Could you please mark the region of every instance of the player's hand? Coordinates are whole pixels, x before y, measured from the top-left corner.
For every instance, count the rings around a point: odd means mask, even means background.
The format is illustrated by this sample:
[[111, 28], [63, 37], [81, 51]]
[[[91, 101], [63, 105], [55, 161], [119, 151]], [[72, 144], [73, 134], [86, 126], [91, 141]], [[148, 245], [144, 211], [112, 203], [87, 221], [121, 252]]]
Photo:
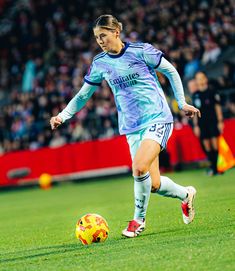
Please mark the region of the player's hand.
[[201, 117], [201, 113], [200, 110], [193, 106], [188, 104], [185, 104], [182, 109], [185, 113], [186, 116], [190, 118], [192, 118], [197, 115], [199, 117]]
[[55, 116], [51, 118], [50, 121], [51, 129], [54, 130], [59, 126], [61, 125], [63, 121], [61, 117], [57, 116]]

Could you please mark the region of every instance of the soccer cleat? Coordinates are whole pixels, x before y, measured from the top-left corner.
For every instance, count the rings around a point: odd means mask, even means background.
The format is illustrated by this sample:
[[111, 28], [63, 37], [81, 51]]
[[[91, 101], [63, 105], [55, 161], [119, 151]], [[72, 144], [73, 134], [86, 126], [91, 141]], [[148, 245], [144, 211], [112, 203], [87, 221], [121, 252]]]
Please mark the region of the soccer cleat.
[[194, 205], [194, 201], [196, 194], [196, 189], [194, 187], [190, 186], [188, 187], [187, 188], [188, 192], [188, 196], [187, 196], [186, 200], [183, 201], [181, 205], [182, 208], [183, 220], [185, 224], [189, 224], [193, 221], [195, 214]]
[[135, 220], [131, 220], [133, 221], [130, 221], [127, 228], [122, 231], [122, 235], [123, 235], [127, 237], [132, 238], [138, 236], [143, 230], [144, 232], [145, 226], [145, 219], [144, 221], [140, 223]]

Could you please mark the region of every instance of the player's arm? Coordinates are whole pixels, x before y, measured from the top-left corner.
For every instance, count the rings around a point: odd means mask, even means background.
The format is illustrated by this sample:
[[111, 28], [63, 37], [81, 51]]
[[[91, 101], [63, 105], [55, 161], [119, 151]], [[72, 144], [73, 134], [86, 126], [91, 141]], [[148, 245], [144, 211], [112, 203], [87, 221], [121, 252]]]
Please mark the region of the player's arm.
[[75, 95], [62, 112], [60, 112], [57, 116], [53, 116], [50, 120], [51, 129], [54, 130], [64, 122], [69, 119], [73, 117], [73, 115], [80, 111], [95, 91], [95, 90], [99, 87], [95, 85], [91, 85], [85, 82], [79, 92]]
[[194, 134], [198, 137], [200, 137], [200, 135], [201, 131], [200, 133], [200, 128], [198, 124], [198, 117], [196, 114], [195, 117], [193, 119], [193, 128]]
[[224, 124], [223, 117], [222, 108], [220, 102], [220, 98], [219, 94], [215, 94], [214, 98], [215, 100], [215, 110], [218, 122], [218, 128], [221, 134], [222, 132], [223, 134]]
[[[199, 125], [199, 119], [197, 115], [196, 114], [192, 121], [193, 126], [193, 130], [194, 134], [198, 137], [200, 137], [201, 131]], [[195, 102], [195, 98], [193, 93], [192, 98], [192, 103], [194, 106]]]
[[186, 103], [184, 93], [182, 82], [180, 77], [177, 71], [173, 65], [163, 57], [162, 57], [159, 65], [157, 68], [158, 71], [162, 73], [167, 77], [170, 82], [172, 88], [177, 102], [180, 109], [184, 111], [187, 116], [191, 118], [195, 116], [196, 115], [200, 117], [201, 115], [199, 110], [193, 106]]

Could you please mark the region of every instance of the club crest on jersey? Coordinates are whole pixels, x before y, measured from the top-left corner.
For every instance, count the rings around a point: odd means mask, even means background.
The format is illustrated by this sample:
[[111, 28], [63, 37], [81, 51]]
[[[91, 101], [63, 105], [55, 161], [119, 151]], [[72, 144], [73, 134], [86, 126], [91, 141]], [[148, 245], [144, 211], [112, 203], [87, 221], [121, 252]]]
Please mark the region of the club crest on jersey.
[[128, 68], [132, 68], [134, 66], [139, 64], [137, 63], [139, 62], [135, 61], [133, 62], [132, 62], [128, 64]]

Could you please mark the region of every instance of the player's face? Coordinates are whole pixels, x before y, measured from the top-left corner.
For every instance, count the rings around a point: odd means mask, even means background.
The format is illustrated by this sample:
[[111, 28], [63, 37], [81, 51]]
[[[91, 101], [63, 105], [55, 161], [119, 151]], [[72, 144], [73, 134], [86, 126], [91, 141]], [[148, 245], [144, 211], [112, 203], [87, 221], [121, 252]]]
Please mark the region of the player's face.
[[109, 30], [104, 28], [98, 27], [97, 27], [93, 29], [94, 33], [94, 35], [98, 44], [101, 48], [103, 51], [107, 52], [116, 53], [118, 48], [119, 42], [118, 44], [119, 32], [118, 30]]
[[205, 88], [203, 87], [207, 86], [208, 80], [205, 74], [200, 72], [196, 74], [195, 78], [197, 85], [199, 88], [199, 89], [201, 88]]

